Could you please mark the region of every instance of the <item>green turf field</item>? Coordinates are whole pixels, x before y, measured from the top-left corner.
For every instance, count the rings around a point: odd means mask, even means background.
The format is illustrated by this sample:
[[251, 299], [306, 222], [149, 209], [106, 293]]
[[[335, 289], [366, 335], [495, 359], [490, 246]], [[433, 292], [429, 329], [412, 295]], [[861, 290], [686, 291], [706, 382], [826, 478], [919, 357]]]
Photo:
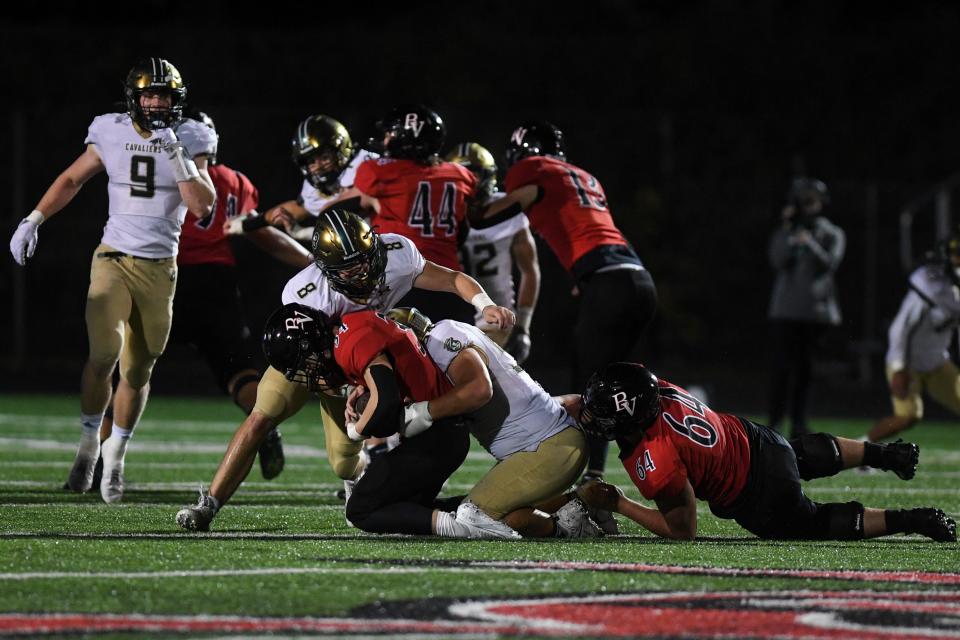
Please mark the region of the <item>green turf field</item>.
[[[207, 485], [242, 414], [226, 399], [152, 398], [127, 455], [127, 494], [121, 506], [104, 505], [96, 492], [82, 496], [62, 491], [78, 441], [78, 399], [64, 396], [0, 396], [0, 634], [45, 632], [133, 637], [151, 631], [155, 637], [328, 634], [333, 636], [486, 637], [509, 635], [584, 637], [617, 636], [648, 637], [768, 637], [853, 638], [960, 637], [960, 548], [910, 536], [849, 543], [762, 542], [701, 507], [698, 542], [662, 542], [621, 521], [623, 535], [588, 541], [477, 542], [361, 535], [347, 525], [335, 491], [341, 484], [326, 465], [316, 404], [282, 427], [288, 466], [275, 481], [263, 481], [257, 467], [206, 535], [186, 533], [174, 524], [176, 510], [195, 501], [199, 485]], [[960, 425], [930, 423], [908, 433], [922, 447], [918, 477], [907, 483], [886, 472], [867, 475], [850, 472], [806, 485], [815, 501], [859, 501], [877, 507], [940, 506], [955, 518], [960, 517]], [[463, 494], [493, 463], [477, 446], [462, 469], [452, 477], [446, 492]], [[864, 433], [868, 422], [821, 420], [814, 427], [850, 437]], [[640, 497], [618, 465], [608, 477], [635, 498]]]

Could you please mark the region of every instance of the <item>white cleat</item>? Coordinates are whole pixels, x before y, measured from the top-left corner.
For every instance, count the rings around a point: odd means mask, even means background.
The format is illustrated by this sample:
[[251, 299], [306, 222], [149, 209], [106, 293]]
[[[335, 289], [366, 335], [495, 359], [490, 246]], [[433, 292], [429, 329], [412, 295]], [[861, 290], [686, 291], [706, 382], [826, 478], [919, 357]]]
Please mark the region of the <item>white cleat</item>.
[[100, 456], [100, 451], [99, 446], [94, 450], [92, 454], [84, 454], [78, 451], [67, 481], [67, 486], [70, 490], [81, 493], [89, 491], [92, 487], [96, 464]]
[[590, 517], [588, 511], [579, 498], [574, 498], [555, 513], [556, 525], [561, 537], [566, 538], [591, 538], [603, 536], [603, 531]]
[[456, 521], [469, 529], [469, 539], [521, 539], [522, 537], [519, 533], [501, 521], [495, 520], [470, 501], [464, 501], [459, 506], [456, 513]]
[[101, 454], [103, 458], [103, 473], [100, 485], [101, 496], [105, 503], [111, 504], [122, 500], [124, 489], [124, 466], [125, 442], [115, 438], [108, 438], [101, 447]]

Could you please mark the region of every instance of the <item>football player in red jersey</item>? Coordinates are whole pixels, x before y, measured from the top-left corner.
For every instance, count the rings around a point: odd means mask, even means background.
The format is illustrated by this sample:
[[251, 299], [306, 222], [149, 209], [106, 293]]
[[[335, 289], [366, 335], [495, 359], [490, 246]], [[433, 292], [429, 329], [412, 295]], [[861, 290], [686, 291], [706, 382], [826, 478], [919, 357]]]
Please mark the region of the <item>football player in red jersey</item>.
[[[469, 449], [469, 432], [464, 422], [453, 417], [482, 405], [487, 399], [470, 386], [461, 386], [457, 398], [445, 405], [432, 404], [433, 428], [421, 418], [414, 427], [404, 425], [405, 415], [453, 388], [451, 382], [425, 353], [413, 332], [371, 311], [347, 313], [338, 325], [321, 312], [293, 302], [279, 309], [267, 322], [263, 347], [270, 365], [313, 390], [337, 388], [346, 383], [365, 386], [372, 394], [357, 424], [348, 423], [348, 434], [385, 437], [401, 431], [404, 437], [400, 445], [377, 458], [358, 480], [346, 505], [347, 520], [362, 530], [375, 533], [433, 534], [434, 528], [434, 502], [445, 480], [461, 465]], [[405, 409], [402, 399], [412, 400], [414, 409]], [[450, 372], [455, 384], [456, 372]]]
[[[395, 309], [386, 315], [363, 311], [345, 314], [339, 324], [312, 308], [292, 302], [276, 312], [268, 322], [263, 343], [269, 362], [286, 376], [316, 390], [348, 383], [369, 390], [369, 399], [358, 415], [348, 410], [347, 432], [353, 440], [401, 433], [401, 444], [369, 465], [347, 501], [347, 519], [360, 529], [375, 533], [431, 534], [465, 538], [520, 538], [516, 530], [537, 537], [581, 537], [599, 534], [580, 502], [553, 493], [570, 485], [585, 461], [584, 438], [567, 412], [523, 372], [515, 370], [515, 361], [475, 327], [449, 320], [433, 325], [414, 309]], [[467, 496], [435, 501], [443, 483], [465, 459], [471, 431], [500, 464]], [[533, 505], [557, 512], [553, 517], [536, 512]], [[485, 513], [479, 505], [495, 510], [494, 517]], [[395, 319], [413, 320], [408, 327]], [[510, 417], [502, 413], [508, 405]]]
[[[504, 183], [508, 196], [488, 208], [482, 221], [474, 221], [474, 226], [479, 228], [495, 224], [512, 215], [526, 212], [532, 229], [543, 238], [575, 281], [580, 301], [580, 311], [575, 329], [576, 359], [574, 370], [574, 388], [581, 389], [590, 373], [628, 353], [639, 340], [655, 312], [657, 297], [653, 280], [634, 250], [614, 223], [603, 188], [593, 175], [566, 161], [562, 132], [549, 122], [529, 122], [515, 129], [508, 143], [505, 158], [508, 169]], [[605, 466], [607, 442], [591, 438], [591, 454], [587, 469], [587, 477], [601, 477]]]
[[684, 389], [658, 378], [641, 364], [616, 362], [596, 373], [588, 383], [581, 399], [580, 425], [590, 435], [619, 442], [622, 464], [645, 498], [655, 501], [658, 509], [649, 508], [625, 497], [616, 487], [600, 482], [586, 485], [579, 494], [595, 507], [617, 511], [661, 537], [693, 540], [697, 530], [696, 500], [707, 501], [714, 516], [734, 520], [758, 537], [773, 539], [853, 540], [899, 533], [917, 533], [941, 542], [956, 541], [956, 523], [938, 508], [891, 510], [865, 508], [860, 502], [817, 503], [803, 494], [800, 481], [831, 476], [842, 470], [862, 465], [892, 471], [905, 481], [914, 477], [920, 449], [913, 443], [874, 444], [820, 433], [801, 436], [788, 442], [776, 431], [737, 416], [715, 412]]
[[[204, 357], [223, 392], [229, 394], [240, 409], [249, 415], [254, 406], [260, 373], [255, 366], [256, 347], [243, 317], [235, 257], [225, 232], [232, 222], [257, 211], [259, 191], [245, 175], [225, 165], [217, 163], [216, 154], [210, 154], [208, 170], [216, 192], [214, 213], [203, 219], [189, 212], [182, 226], [177, 263], [179, 272], [170, 337], [171, 342], [190, 345]], [[263, 227], [245, 236], [265, 253], [300, 270], [312, 262], [310, 253], [287, 235], [271, 227]], [[275, 477], [282, 471], [284, 459], [280, 433], [274, 428], [259, 447], [261, 471], [266, 480]], [[109, 437], [113, 416], [112, 405], [108, 409], [101, 427], [101, 440]], [[197, 111], [188, 115], [216, 132], [214, 121], [205, 112]]]
[[[438, 155], [443, 145], [446, 129], [442, 119], [436, 112], [422, 105], [401, 105], [390, 111], [376, 126], [383, 136], [384, 158], [366, 160], [358, 167], [353, 188], [345, 190], [338, 198], [341, 207], [351, 200], [362, 214], [370, 216], [371, 224], [380, 233], [395, 233], [411, 239], [426, 259], [449, 270], [462, 271], [457, 249], [469, 230], [465, 218], [469, 201], [475, 197], [477, 178], [469, 170], [457, 164], [440, 160]], [[401, 302], [401, 306], [416, 307], [433, 319], [448, 318], [470, 323], [473, 315], [469, 307], [460, 300], [437, 292], [414, 290]]]

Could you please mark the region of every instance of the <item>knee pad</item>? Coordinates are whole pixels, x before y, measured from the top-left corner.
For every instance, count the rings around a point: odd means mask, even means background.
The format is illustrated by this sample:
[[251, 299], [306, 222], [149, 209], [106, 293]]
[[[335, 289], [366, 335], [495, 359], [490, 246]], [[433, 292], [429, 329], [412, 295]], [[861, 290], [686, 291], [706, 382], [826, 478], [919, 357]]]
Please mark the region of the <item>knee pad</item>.
[[841, 540], [859, 540], [864, 538], [864, 507], [860, 502], [853, 501], [845, 503], [839, 503], [817, 504], [817, 514], [815, 520], [815, 524], [817, 528], [817, 535], [820, 539]]
[[804, 480], [832, 476], [842, 470], [842, 460], [839, 445], [835, 437], [829, 434], [820, 433], [806, 435], [790, 440], [790, 444], [797, 458], [797, 465], [800, 477]]
[[258, 383], [261, 377], [260, 375], [248, 374], [238, 378], [234, 383], [231, 395], [235, 404], [243, 410], [245, 409], [240, 403], [239, 396], [240, 392], [247, 384], [254, 383]]

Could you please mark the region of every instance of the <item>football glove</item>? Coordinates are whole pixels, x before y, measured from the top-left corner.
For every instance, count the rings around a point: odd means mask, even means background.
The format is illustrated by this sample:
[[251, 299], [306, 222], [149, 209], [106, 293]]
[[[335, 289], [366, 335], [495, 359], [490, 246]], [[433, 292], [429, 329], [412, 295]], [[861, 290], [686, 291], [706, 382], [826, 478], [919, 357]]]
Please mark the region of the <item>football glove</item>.
[[38, 211], [34, 210], [20, 222], [11, 239], [10, 244], [10, 249], [14, 259], [19, 265], [24, 266], [27, 259], [33, 256], [38, 242], [38, 227], [44, 220], [43, 214]]

